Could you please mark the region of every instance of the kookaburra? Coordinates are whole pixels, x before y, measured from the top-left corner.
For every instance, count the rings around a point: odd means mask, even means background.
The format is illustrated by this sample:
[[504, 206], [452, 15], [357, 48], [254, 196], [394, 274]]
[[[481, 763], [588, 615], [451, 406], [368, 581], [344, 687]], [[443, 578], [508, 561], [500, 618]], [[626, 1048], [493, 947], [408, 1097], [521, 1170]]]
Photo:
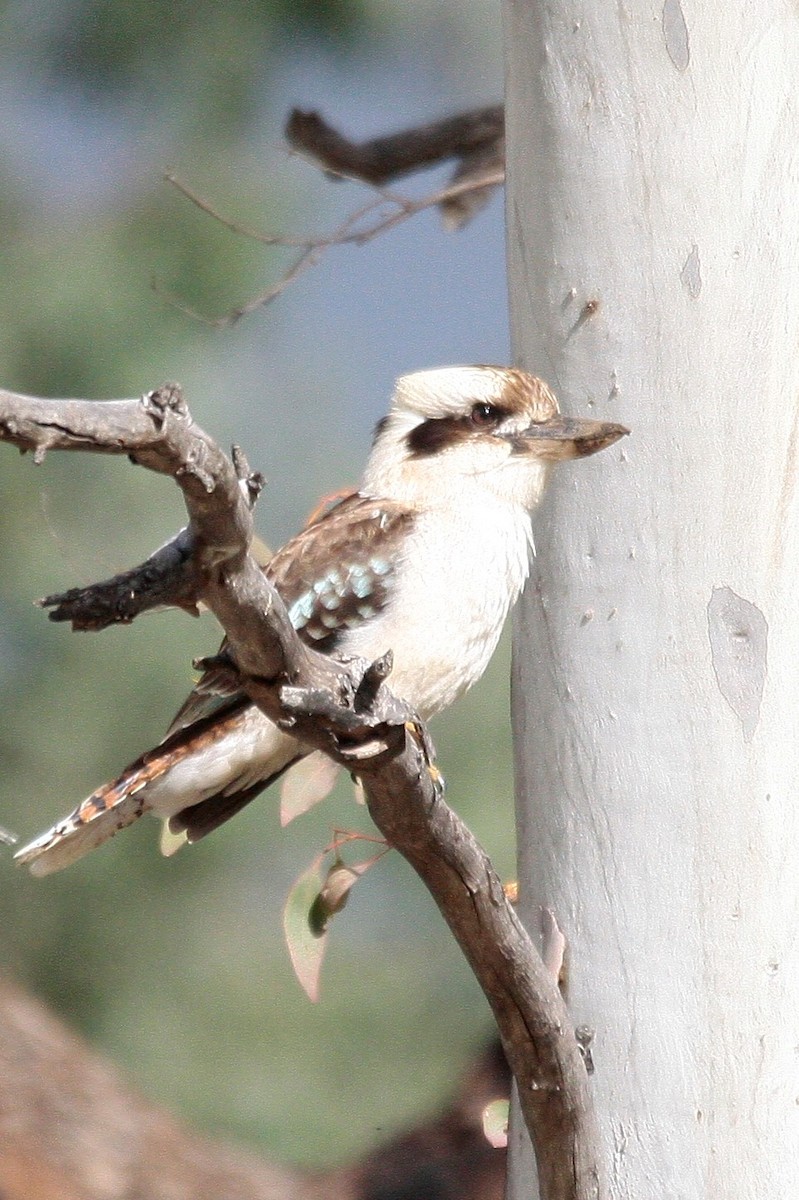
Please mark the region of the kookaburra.
[[[481, 677], [497, 644], [504, 623], [526, 580], [533, 548], [531, 513], [540, 501], [551, 463], [596, 453], [628, 432], [620, 425], [563, 416], [547, 384], [523, 371], [495, 366], [463, 366], [417, 372], [398, 379], [388, 414], [380, 420], [360, 487], [288, 542], [265, 567], [301, 636], [320, 651], [374, 660], [390, 649], [394, 652], [390, 687], [425, 719], [446, 708]], [[194, 842], [218, 826], [310, 753], [309, 748], [276, 726], [242, 693], [217, 689], [212, 670], [195, 687], [162, 742], [88, 797], [68, 816], [18, 852], [15, 858], [40, 876], [63, 868], [148, 811], [160, 818], [171, 832]]]

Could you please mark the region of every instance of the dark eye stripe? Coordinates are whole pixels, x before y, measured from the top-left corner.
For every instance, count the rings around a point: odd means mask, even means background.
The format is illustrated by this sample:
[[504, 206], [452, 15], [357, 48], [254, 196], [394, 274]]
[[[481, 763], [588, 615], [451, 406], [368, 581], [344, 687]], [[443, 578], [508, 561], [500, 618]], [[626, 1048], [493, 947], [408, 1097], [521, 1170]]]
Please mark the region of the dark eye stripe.
[[422, 422], [410, 431], [406, 440], [411, 457], [418, 458], [432, 456], [448, 447], [475, 437], [478, 432], [489, 431], [497, 426], [510, 413], [499, 406], [482, 403], [476, 403], [468, 415], [432, 418]]

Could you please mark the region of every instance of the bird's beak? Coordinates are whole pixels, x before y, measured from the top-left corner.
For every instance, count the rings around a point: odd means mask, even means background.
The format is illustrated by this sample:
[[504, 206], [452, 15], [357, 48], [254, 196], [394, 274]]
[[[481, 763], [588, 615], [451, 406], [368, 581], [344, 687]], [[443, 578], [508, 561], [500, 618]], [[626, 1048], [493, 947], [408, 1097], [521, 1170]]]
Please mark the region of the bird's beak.
[[534, 455], [543, 459], [554, 461], [588, 456], [608, 447], [630, 432], [627, 428], [619, 424], [569, 417], [558, 414], [546, 421], [532, 424], [514, 439], [517, 452]]

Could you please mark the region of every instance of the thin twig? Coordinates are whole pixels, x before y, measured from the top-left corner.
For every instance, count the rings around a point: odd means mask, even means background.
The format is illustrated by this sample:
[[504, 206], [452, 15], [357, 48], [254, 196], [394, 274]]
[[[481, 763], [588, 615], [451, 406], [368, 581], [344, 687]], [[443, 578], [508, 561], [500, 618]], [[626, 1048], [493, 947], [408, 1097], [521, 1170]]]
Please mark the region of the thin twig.
[[[242, 304], [216, 317], [209, 317], [188, 306], [153, 280], [153, 288], [160, 297], [184, 314], [213, 328], [228, 328], [245, 316], [269, 305], [306, 271], [317, 264], [329, 248], [348, 245], [362, 246], [407, 220], [426, 210], [469, 195], [489, 190], [504, 182], [504, 171], [498, 170], [479, 179], [464, 179], [416, 199], [375, 187], [378, 196], [351, 214], [336, 228], [324, 235], [301, 237], [271, 234], [245, 226], [226, 216], [171, 172], [163, 177], [201, 211], [234, 233], [255, 240], [261, 244], [281, 248], [300, 248], [301, 252], [274, 284]], [[363, 221], [387, 204], [393, 206], [393, 211], [364, 226]]]

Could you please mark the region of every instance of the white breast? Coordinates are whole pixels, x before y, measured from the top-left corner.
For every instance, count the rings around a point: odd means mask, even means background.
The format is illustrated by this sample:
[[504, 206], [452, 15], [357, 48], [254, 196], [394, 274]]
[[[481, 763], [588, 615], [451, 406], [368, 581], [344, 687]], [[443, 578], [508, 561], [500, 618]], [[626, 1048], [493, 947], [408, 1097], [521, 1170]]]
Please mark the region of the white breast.
[[396, 575], [396, 591], [382, 616], [350, 635], [342, 649], [373, 659], [390, 648], [395, 655], [390, 687], [427, 718], [446, 707], [481, 677], [495, 648], [510, 608], [517, 598], [528, 573], [532, 544], [529, 515], [519, 506], [488, 502], [485, 495], [455, 509], [438, 510], [418, 515]]

